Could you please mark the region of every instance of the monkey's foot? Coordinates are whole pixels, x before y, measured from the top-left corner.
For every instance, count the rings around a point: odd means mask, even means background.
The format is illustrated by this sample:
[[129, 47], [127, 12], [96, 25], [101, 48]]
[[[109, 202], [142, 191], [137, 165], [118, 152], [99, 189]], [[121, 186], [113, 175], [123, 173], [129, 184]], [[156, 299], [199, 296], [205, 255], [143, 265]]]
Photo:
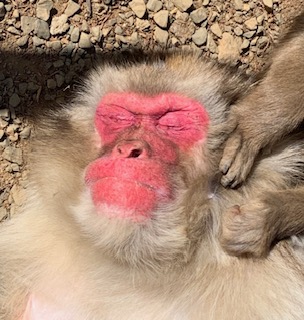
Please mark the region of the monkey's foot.
[[260, 201], [253, 201], [248, 204], [241, 206], [233, 206], [224, 213], [222, 219], [222, 227], [220, 237], [220, 242], [223, 248], [229, 255], [238, 256], [246, 256], [261, 257], [266, 255], [269, 251], [271, 243], [273, 239], [269, 230], [268, 216], [270, 210]]

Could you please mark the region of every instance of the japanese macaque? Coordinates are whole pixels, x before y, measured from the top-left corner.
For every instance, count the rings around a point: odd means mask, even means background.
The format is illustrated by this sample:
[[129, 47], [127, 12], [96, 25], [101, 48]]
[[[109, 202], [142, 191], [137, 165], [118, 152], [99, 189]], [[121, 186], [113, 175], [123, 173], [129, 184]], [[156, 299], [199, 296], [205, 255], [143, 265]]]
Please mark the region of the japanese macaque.
[[[0, 319], [11, 320], [124, 320], [211, 320], [304, 319], [304, 253], [290, 240], [281, 240], [264, 259], [242, 259], [228, 255], [221, 247], [222, 231], [222, 215], [235, 204], [252, 205], [257, 203], [260, 211], [268, 213], [260, 217], [261, 227], [272, 228], [268, 212], [282, 210], [281, 193], [300, 182], [303, 174], [304, 142], [299, 135], [288, 137], [260, 159], [246, 183], [236, 190], [223, 188], [220, 183], [219, 163], [222, 155], [221, 145], [231, 129], [227, 120], [230, 106], [245, 94], [251, 80], [237, 73], [207, 61], [192, 53], [170, 53], [112, 65], [107, 63], [93, 71], [82, 90], [71, 105], [43, 116], [37, 125], [31, 161], [31, 172], [28, 201], [23, 212], [0, 227]], [[291, 204], [284, 204], [288, 215]]]
[[[264, 76], [245, 97], [232, 107], [229, 120], [231, 124], [235, 123], [236, 127], [227, 141], [220, 164], [220, 169], [223, 174], [221, 181], [224, 186], [236, 187], [245, 181], [254, 166], [259, 163], [259, 156], [261, 152], [269, 150], [278, 141], [292, 131], [302, 131], [301, 125], [304, 119], [304, 65], [303, 61], [304, 39], [304, 13], [296, 19], [292, 27], [282, 39], [273, 55], [272, 62], [266, 71]], [[222, 241], [224, 248], [231, 254], [239, 255], [247, 253], [255, 255], [260, 255], [267, 252], [275, 239], [279, 239], [304, 232], [304, 190], [296, 180], [294, 189], [281, 191], [280, 196], [277, 200], [279, 204], [278, 209], [272, 210], [265, 211], [260, 208], [260, 203], [241, 206], [233, 206], [225, 216], [225, 220]], [[298, 167], [303, 167], [303, 158], [298, 158]], [[266, 218], [263, 216], [268, 216], [266, 225], [260, 222]], [[303, 179], [303, 172], [298, 178]]]

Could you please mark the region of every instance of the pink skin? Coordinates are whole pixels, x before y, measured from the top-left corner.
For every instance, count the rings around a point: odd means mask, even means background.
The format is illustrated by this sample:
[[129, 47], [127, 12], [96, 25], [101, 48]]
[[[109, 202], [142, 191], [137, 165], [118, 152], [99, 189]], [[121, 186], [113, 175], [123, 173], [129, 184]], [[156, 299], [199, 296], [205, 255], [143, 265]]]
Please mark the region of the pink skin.
[[156, 209], [158, 204], [165, 203], [172, 199], [172, 188], [169, 179], [169, 175], [179, 160], [179, 152], [186, 152], [197, 142], [205, 138], [209, 121], [207, 112], [197, 101], [172, 93], [166, 93], [155, 96], [146, 96], [134, 93], [110, 93], [104, 97], [97, 108], [95, 119], [95, 126], [104, 144], [106, 150], [111, 149], [109, 153], [93, 162], [87, 167], [85, 180], [91, 191], [93, 201], [96, 207], [100, 204], [112, 205], [126, 210], [119, 214], [119, 218], [127, 218], [138, 222], [150, 217], [152, 211]]

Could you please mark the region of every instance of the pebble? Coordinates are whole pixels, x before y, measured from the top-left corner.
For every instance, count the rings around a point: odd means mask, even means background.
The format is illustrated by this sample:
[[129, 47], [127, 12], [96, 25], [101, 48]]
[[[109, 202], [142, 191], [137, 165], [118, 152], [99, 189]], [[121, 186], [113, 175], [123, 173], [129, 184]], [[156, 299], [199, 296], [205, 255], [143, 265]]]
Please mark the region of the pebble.
[[21, 139], [28, 139], [30, 136], [31, 132], [31, 128], [29, 127], [25, 127], [20, 133], [19, 135]]
[[234, 0], [234, 6], [236, 10], [241, 11], [243, 10], [244, 4], [242, 0]]
[[10, 97], [9, 101], [9, 105], [13, 107], [17, 107], [20, 104], [21, 100], [18, 94], [16, 93], [12, 93], [14, 94]]
[[22, 154], [22, 150], [19, 148], [12, 146], [7, 146], [4, 150], [2, 154], [3, 158], [8, 161], [13, 163], [17, 163], [18, 165], [22, 165], [23, 163]]
[[53, 1], [51, 0], [38, 0], [36, 8], [36, 14], [37, 18], [41, 19], [45, 21], [48, 21], [50, 17], [50, 13], [52, 8], [53, 8]]
[[25, 16], [21, 16], [21, 30], [22, 30], [24, 34], [29, 34], [34, 30], [35, 26], [36, 19], [35, 17]]
[[11, 33], [12, 34], [19, 35], [22, 33], [20, 31], [13, 26], [11, 26], [7, 28], [7, 31]]
[[166, 46], [168, 41], [169, 36], [168, 32], [156, 26], [154, 33], [155, 40], [161, 45], [164, 46]]
[[82, 22], [81, 31], [88, 33], [90, 32], [90, 29], [88, 24], [87, 21], [83, 20], [85, 21]]
[[58, 40], [54, 40], [56, 41], [48, 41], [46, 44], [47, 47], [55, 51], [59, 51], [61, 49], [62, 45], [60, 41]]
[[91, 33], [94, 38], [95, 40], [96, 38], [96, 42], [100, 42], [102, 37], [100, 26], [93, 26], [91, 29]]
[[241, 27], [237, 26], [238, 27], [235, 27], [233, 31], [234, 31], [234, 32], [237, 36], [241, 36], [243, 33], [243, 31]]
[[79, 42], [79, 47], [85, 49], [91, 48], [93, 44], [91, 43], [90, 38], [91, 36], [88, 34], [84, 32], [81, 32]]
[[71, 41], [75, 43], [77, 43], [79, 41], [80, 33], [79, 27], [74, 27], [71, 33]]
[[8, 109], [0, 109], [0, 117], [6, 120], [9, 120], [10, 118], [10, 110]]
[[2, 129], [0, 129], [0, 140], [3, 138], [5, 131]]
[[3, 18], [5, 16], [6, 12], [6, 10], [3, 2], [0, 2], [0, 18]]
[[34, 36], [32, 37], [33, 45], [36, 47], [38, 47], [45, 44], [45, 40], [41, 39], [36, 36]]
[[206, 28], [202, 28], [204, 27], [200, 28], [193, 34], [192, 39], [194, 43], [198, 46], [200, 46], [206, 43], [207, 39], [207, 32]]
[[251, 18], [245, 21], [244, 23], [246, 27], [250, 30], [256, 30], [257, 28], [257, 19], [258, 18], [255, 17]]
[[29, 38], [29, 37], [30, 36], [26, 35], [21, 37], [16, 41], [16, 43], [19, 47], [23, 47], [27, 45]]
[[130, 7], [137, 17], [141, 19], [142, 18], [143, 18], [146, 12], [146, 6], [144, 0], [132, 0], [129, 4]]
[[80, 5], [77, 3], [71, 0], [68, 3], [68, 4], [64, 12], [65, 15], [67, 15], [67, 17], [71, 17], [75, 14], [80, 10]]
[[222, 36], [222, 29], [221, 31], [220, 27], [218, 23], [213, 24], [210, 28], [210, 31], [214, 34], [219, 38], [223, 37]]
[[18, 9], [14, 9], [13, 14], [12, 12], [12, 17], [15, 18], [19, 18], [20, 16], [19, 10]]
[[57, 86], [57, 84], [55, 80], [53, 79], [47, 79], [47, 88], [51, 90], [55, 89]]
[[273, 9], [273, 0], [263, 0], [263, 3], [266, 9], [270, 11]]
[[156, 13], [155, 13], [154, 17], [153, 17], [156, 24], [160, 27], [164, 29], [167, 28], [168, 24], [169, 12], [166, 10], [162, 10]]
[[233, 36], [229, 33], [224, 32], [222, 36], [222, 39], [219, 40], [218, 51], [218, 60], [221, 62], [226, 62], [231, 63], [233, 64], [237, 62], [239, 58], [239, 53], [240, 51], [239, 44]]
[[43, 20], [39, 19], [38, 18], [35, 22], [35, 25], [34, 32], [37, 36], [38, 37], [47, 40], [50, 38], [50, 32], [48, 23]]
[[62, 15], [58, 17], [54, 17], [52, 20], [50, 30], [51, 35], [59, 35], [67, 32], [70, 26], [69, 25], [67, 22], [68, 18], [67, 15], [63, 14]]
[[147, 6], [147, 9], [154, 12], [159, 12], [157, 11], [161, 10], [163, 5], [161, 1], [157, 0], [149, 0], [146, 6]]
[[172, 0], [174, 4], [178, 9], [182, 11], [186, 11], [193, 5], [193, 1], [191, 0]]
[[207, 19], [208, 16], [207, 11], [205, 8], [200, 8], [196, 10], [195, 10], [190, 13], [190, 17], [194, 23], [199, 24], [203, 21]]

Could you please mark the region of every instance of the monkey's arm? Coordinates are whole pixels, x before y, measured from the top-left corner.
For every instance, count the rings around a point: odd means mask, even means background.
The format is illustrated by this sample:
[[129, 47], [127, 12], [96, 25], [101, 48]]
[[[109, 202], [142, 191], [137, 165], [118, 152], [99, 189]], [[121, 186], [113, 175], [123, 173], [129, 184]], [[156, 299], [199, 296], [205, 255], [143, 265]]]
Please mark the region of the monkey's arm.
[[237, 123], [236, 128], [227, 141], [225, 147], [222, 159], [220, 163], [220, 169], [223, 174], [221, 183], [225, 186], [235, 187], [244, 181], [250, 172], [255, 159], [262, 148], [277, 141], [283, 136], [295, 129], [304, 120], [304, 64], [302, 61], [302, 56], [304, 48], [304, 41], [301, 39], [288, 47], [287, 46], [277, 51], [272, 64], [262, 81], [253, 88], [249, 95], [232, 108], [230, 120]]
[[257, 257], [261, 257], [267, 255], [274, 241], [278, 241], [293, 235], [297, 235], [304, 232], [304, 187], [298, 188], [279, 191], [271, 191], [264, 194], [244, 205], [240, 206], [235, 206], [227, 210], [223, 216], [220, 239], [222, 246], [228, 254], [239, 256], [246, 255]]

